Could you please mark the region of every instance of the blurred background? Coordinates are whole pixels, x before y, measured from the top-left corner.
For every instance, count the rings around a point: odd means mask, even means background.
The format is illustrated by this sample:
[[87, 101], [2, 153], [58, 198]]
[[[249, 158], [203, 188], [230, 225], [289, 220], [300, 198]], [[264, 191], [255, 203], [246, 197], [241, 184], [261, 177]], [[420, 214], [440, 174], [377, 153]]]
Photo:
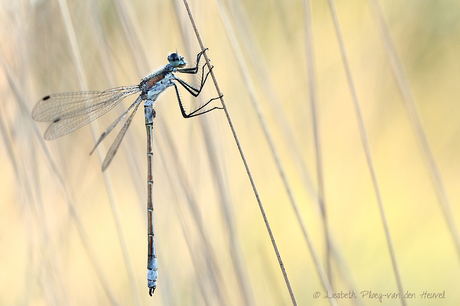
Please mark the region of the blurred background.
[[[334, 6], [344, 47], [340, 46], [329, 1], [266, 0], [202, 0], [189, 3], [243, 148], [277, 242], [298, 305], [328, 305], [326, 286], [332, 286], [332, 292], [355, 292], [358, 298], [335, 300], [340, 305], [401, 305], [400, 299], [361, 298], [361, 291], [398, 294], [398, 281], [404, 293], [416, 294], [404, 301], [409, 305], [458, 305], [460, 278], [458, 230], [460, 194], [460, 3], [456, 1], [337, 1]], [[0, 92], [0, 305], [288, 305], [292, 304], [257, 203], [223, 110], [185, 121], [180, 113], [173, 89], [163, 94], [156, 104], [157, 117], [154, 126], [155, 229], [159, 267], [158, 287], [153, 297], [148, 296], [146, 273], [147, 258], [146, 183], [146, 136], [142, 109], [138, 113], [108, 170], [101, 173], [101, 163], [116, 133], [105, 140], [94, 155], [88, 156], [101, 132], [135, 100], [133, 96], [94, 123], [53, 141], [42, 140], [48, 124], [33, 122], [30, 113], [37, 101], [51, 93], [103, 89], [136, 84], [151, 71], [167, 64], [166, 55], [176, 51], [193, 64], [200, 49], [182, 1], [128, 1], [0, 0]], [[190, 110], [218, 94], [210, 80], [198, 100], [182, 92], [183, 101]], [[445, 299], [422, 299], [422, 293], [445, 293]], [[395, 273], [388, 244], [392, 244], [399, 277]], [[355, 91], [361, 117], [357, 116], [351, 87]], [[342, 56], [345, 51], [351, 79], [347, 76]], [[323, 282], [320, 272], [331, 275], [330, 282]], [[366, 134], [363, 143], [360, 117]], [[369, 147], [370, 161], [363, 148]]]

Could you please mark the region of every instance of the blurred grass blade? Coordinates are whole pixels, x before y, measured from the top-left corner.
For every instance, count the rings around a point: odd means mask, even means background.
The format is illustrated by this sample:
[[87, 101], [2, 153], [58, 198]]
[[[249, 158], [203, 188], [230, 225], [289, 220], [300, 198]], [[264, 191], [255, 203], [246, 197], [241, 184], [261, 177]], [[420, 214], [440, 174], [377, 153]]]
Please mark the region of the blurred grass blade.
[[378, 0], [369, 0], [380, 32], [381, 39], [383, 40], [386, 52], [391, 64], [393, 74], [403, 99], [405, 107], [413, 128], [418, 140], [419, 145], [424, 157], [426, 165], [429, 171], [430, 177], [435, 189], [437, 197], [454, 243], [459, 258], [460, 260], [460, 238], [458, 228], [454, 218], [452, 208], [439, 169], [432, 152], [416, 106], [413, 94], [403, 66], [399, 58], [391, 38], [380, 7]]
[[371, 155], [369, 143], [364, 124], [364, 121], [362, 116], [354, 83], [351, 73], [343, 39], [341, 32], [336, 9], [335, 4], [333, 0], [328, 0], [330, 10], [334, 24], [335, 30], [339, 44], [340, 51], [350, 90], [356, 114], [363, 147], [365, 154], [368, 167], [371, 176], [374, 189], [377, 200], [381, 218], [391, 259], [397, 285], [399, 293], [399, 297], [402, 305], [406, 305], [402, 283], [394, 249], [383, 205], [383, 202], [375, 171], [375, 167]]

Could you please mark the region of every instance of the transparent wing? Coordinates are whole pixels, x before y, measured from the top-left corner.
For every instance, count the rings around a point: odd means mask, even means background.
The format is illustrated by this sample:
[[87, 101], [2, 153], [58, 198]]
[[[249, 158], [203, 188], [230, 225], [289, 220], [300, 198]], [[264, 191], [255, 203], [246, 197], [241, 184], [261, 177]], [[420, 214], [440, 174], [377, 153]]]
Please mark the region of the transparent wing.
[[133, 86], [126, 86], [100, 91], [77, 92], [54, 94], [45, 97], [37, 103], [32, 112], [32, 118], [37, 121], [52, 122], [45, 133], [45, 139], [55, 139], [73, 131], [83, 126], [96, 119], [115, 107], [126, 97], [140, 91], [139, 85]]
[[140, 100], [136, 101], [133, 105], [136, 104], [135, 107], [133, 111], [124, 124], [122, 128], [116, 137], [109, 150], [103, 162], [102, 167], [102, 171], [105, 171], [108, 166], [112, 160], [114, 156], [117, 151], [120, 144], [133, 119], [142, 100], [138, 99]]
[[90, 155], [92, 154], [97, 147], [105, 138], [126, 115], [130, 112], [132, 108], [136, 106], [136, 109], [142, 100], [141, 96], [139, 96], [133, 104], [119, 117], [101, 134], [93, 149], [90, 153]]

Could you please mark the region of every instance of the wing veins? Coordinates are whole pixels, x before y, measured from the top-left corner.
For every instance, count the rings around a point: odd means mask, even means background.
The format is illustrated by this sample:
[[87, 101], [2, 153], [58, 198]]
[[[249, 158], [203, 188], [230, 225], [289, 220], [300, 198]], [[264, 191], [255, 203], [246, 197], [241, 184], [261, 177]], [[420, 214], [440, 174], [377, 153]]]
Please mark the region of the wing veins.
[[73, 117], [66, 118], [57, 120], [50, 124], [44, 135], [45, 139], [49, 140], [57, 138], [67, 134], [95, 120], [103, 115], [112, 109], [124, 99], [120, 99], [115, 102], [107, 105], [107, 107], [94, 110], [90, 113], [86, 113]]
[[126, 97], [140, 91], [139, 85], [129, 86], [119, 87], [103, 91], [74, 92], [55, 94], [47, 96], [37, 103], [33, 110], [32, 115], [33, 119], [37, 121], [52, 122], [88, 114], [106, 107], [112, 109], [111, 104], [117, 104]]
[[106, 156], [102, 165], [102, 171], [105, 171], [108, 166], [112, 160], [119, 147], [124, 136], [131, 123], [133, 118], [137, 111], [140, 104], [140, 100], [137, 105], [135, 107], [133, 111], [124, 124], [122, 128], [116, 137], [109, 150]]
[[129, 108], [110, 125], [100, 136], [93, 149], [90, 153], [90, 155], [92, 154], [97, 147], [115, 127], [117, 125], [118, 125], [121, 120], [126, 117], [127, 113], [129, 113], [133, 107], [140, 103], [142, 100], [141, 101], [141, 96], [139, 96], [134, 103], [131, 104]]

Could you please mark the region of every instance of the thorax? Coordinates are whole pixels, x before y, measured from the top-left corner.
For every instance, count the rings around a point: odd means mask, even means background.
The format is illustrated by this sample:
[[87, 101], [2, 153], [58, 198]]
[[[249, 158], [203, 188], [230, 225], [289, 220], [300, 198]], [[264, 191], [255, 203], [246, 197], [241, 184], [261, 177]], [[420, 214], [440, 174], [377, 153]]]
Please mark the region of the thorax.
[[174, 70], [168, 65], [163, 68], [156, 71], [143, 78], [140, 86], [145, 99], [150, 100], [156, 100], [159, 94], [166, 90], [169, 87], [173, 85], [174, 76], [173, 71]]

